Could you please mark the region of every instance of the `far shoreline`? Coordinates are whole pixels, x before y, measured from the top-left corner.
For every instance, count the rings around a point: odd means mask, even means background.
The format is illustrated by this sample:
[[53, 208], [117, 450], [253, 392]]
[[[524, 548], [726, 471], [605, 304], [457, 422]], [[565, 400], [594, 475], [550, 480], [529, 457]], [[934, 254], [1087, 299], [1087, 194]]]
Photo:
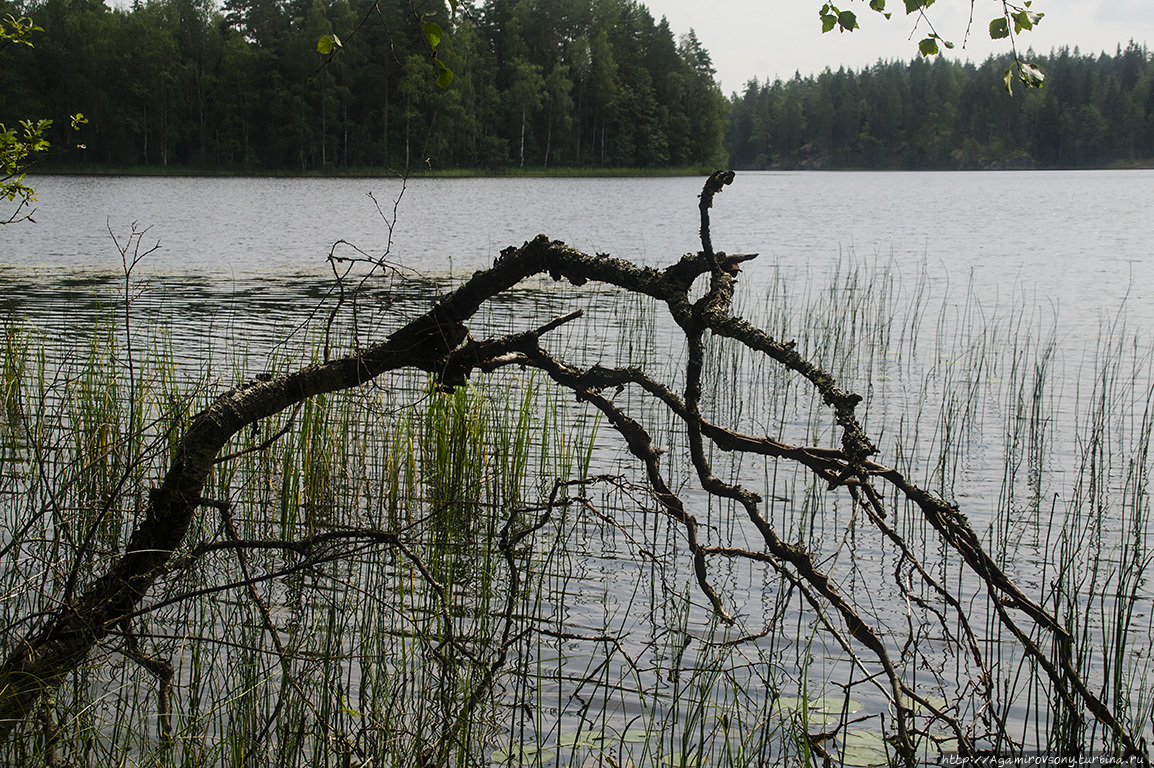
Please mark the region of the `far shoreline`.
[[[221, 178], [375, 179], [380, 178], [409, 179], [430, 178], [663, 178], [706, 176], [725, 165], [658, 168], [603, 168], [595, 167], [442, 169], [412, 168], [406, 171], [381, 167], [296, 171], [280, 169], [244, 169], [186, 166], [109, 166], [85, 164], [72, 166], [41, 167], [27, 170], [27, 176], [87, 176]], [[737, 172], [822, 173], [859, 172], [953, 173], [1154, 170], [1154, 158], [1100, 166], [1064, 166], [1000, 165], [983, 168], [913, 168], [891, 167], [872, 168], [823, 166], [813, 167], [731, 168]]]
[[707, 176], [717, 169], [712, 167], [636, 168], [549, 168], [457, 169], [432, 170], [427, 168], [412, 168], [407, 171], [381, 167], [296, 171], [272, 169], [241, 169], [183, 166], [115, 166], [80, 165], [45, 167], [27, 171], [27, 176], [59, 176], [63, 175], [90, 176], [241, 178], [298, 178], [315, 179], [338, 178], [393, 178], [397, 179], [432, 178], [539, 178], [689, 177]]

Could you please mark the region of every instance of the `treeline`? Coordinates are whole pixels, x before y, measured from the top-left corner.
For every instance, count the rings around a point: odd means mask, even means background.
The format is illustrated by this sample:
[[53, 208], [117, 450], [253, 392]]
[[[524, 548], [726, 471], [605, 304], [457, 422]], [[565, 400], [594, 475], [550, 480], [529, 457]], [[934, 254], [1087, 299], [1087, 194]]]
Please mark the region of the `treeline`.
[[[51, 117], [57, 121], [56, 147], [74, 141], [65, 117], [80, 111], [90, 120], [79, 137], [88, 147], [55, 161], [119, 167], [143, 165], [243, 171], [319, 171], [380, 167], [405, 168], [606, 167], [893, 168], [1088, 167], [1154, 159], [1154, 60], [1146, 47], [1132, 44], [1112, 55], [1082, 55], [1076, 50], [1031, 57], [1047, 74], [1045, 88], [1002, 90], [1005, 58], [965, 64], [937, 57], [768, 82], [753, 81], [729, 100], [721, 92], [708, 53], [691, 31], [680, 36], [635, 0], [475, 0], [451, 16], [444, 0], [415, 4], [369, 0], [226, 0], [138, 0], [129, 8], [112, 9], [100, 0], [0, 0], [0, 15], [29, 16], [45, 31], [34, 36], [35, 47], [10, 46], [0, 51], [0, 121], [10, 127], [20, 118]], [[447, 30], [436, 57], [455, 74], [450, 87], [443, 89], [421, 24], [432, 20]], [[317, 52], [317, 41], [325, 35], [340, 38], [343, 46], [331, 57]]]
[[[35, 48], [12, 46], [0, 52], [0, 121], [11, 126], [18, 118], [51, 117], [63, 126], [66, 116], [81, 111], [89, 120], [80, 138], [88, 148], [56, 161], [119, 166], [151, 165], [233, 169], [301, 171], [382, 166], [450, 168], [589, 166], [612, 167], [710, 166], [723, 163], [728, 103], [715, 80], [710, 57], [691, 32], [679, 36], [635, 0], [487, 0], [462, 8], [451, 18], [443, 0], [415, 4], [366, 0], [229, 0], [221, 10], [212, 0], [139, 0], [129, 8], [111, 9], [100, 0], [43, 0], [29, 4], [0, 0], [0, 12], [30, 17], [45, 31], [34, 36]], [[433, 20], [447, 31], [436, 56], [456, 75], [448, 89], [436, 86], [438, 71], [420, 24]], [[333, 34], [344, 44], [332, 58], [317, 52], [318, 39]]]
[[1078, 168], [1137, 163], [1154, 157], [1154, 60], [1147, 48], [1133, 43], [1111, 55], [1085, 55], [1065, 49], [1043, 56], [1028, 56], [1046, 72], [1045, 86], [1039, 90], [1016, 86], [1011, 97], [1004, 92], [1002, 74], [1010, 64], [1008, 58], [991, 58], [979, 66], [942, 59], [881, 63], [861, 71], [826, 71], [814, 77], [762, 83], [753, 80], [734, 101], [726, 143], [732, 168], [857, 168], [976, 169], [996, 167]]

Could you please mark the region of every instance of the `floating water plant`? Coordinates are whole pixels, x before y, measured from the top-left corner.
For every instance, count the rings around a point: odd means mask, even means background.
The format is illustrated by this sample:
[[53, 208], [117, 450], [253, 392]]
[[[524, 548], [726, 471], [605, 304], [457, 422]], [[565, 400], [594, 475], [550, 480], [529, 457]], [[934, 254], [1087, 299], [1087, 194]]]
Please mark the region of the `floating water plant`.
[[533, 745], [514, 745], [509, 747], [496, 750], [491, 754], [491, 759], [494, 763], [518, 766], [539, 766], [553, 759], [555, 755], [553, 751]]
[[842, 749], [837, 753], [841, 760], [843, 765], [852, 766], [876, 766], [887, 765], [893, 752], [892, 748], [879, 733], [867, 730], [852, 730], [846, 732], [842, 740]]
[[844, 716], [862, 711], [864, 705], [853, 699], [846, 697], [820, 697], [813, 700], [798, 696], [781, 695], [773, 702], [774, 710], [782, 715], [795, 717], [805, 723], [820, 726], [835, 724], [841, 721]]
[[692, 751], [680, 754], [668, 754], [662, 757], [661, 763], [676, 768], [703, 768], [708, 764], [708, 760], [696, 752]]

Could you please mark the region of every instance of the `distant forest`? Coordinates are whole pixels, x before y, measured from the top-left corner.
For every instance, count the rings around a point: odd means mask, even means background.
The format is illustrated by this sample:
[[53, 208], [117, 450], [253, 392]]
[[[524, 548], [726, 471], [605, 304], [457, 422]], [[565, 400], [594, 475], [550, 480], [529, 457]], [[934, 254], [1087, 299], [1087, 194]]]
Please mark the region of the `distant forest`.
[[[21, 118], [51, 117], [62, 127], [71, 113], [83, 112], [89, 121], [79, 136], [88, 149], [58, 157], [54, 163], [122, 168], [144, 166], [250, 172], [340, 171], [379, 168], [479, 169], [536, 168], [904, 168], [1081, 167], [1139, 163], [1154, 158], [1154, 62], [1146, 47], [1132, 44], [1113, 55], [1090, 56], [1066, 50], [1035, 58], [1048, 75], [1044, 89], [1004, 93], [1001, 73], [1009, 63], [995, 58], [979, 65], [920, 59], [749, 85], [726, 99], [716, 80], [710, 55], [691, 31], [677, 33], [634, 0], [486, 0], [462, 6], [451, 19], [445, 0], [423, 3], [419, 20], [409, 4], [368, 0], [226, 0], [149, 0], [115, 11], [99, 0], [0, 1], [0, 15], [30, 16], [44, 31], [34, 36], [35, 47], [11, 46], [0, 51], [0, 121], [11, 128]], [[436, 85], [438, 73], [421, 22], [436, 21], [447, 31], [436, 57], [455, 74], [448, 89]], [[335, 35], [343, 44], [333, 56], [319, 54], [316, 43], [324, 35]], [[62, 131], [54, 135], [58, 148], [73, 140]]]
[[1017, 167], [1070, 168], [1136, 164], [1154, 157], [1154, 62], [1147, 48], [1133, 43], [1111, 55], [1087, 55], [1064, 49], [1047, 56], [1027, 55], [1047, 73], [1043, 89], [1027, 89], [1016, 83], [1012, 97], [1005, 92], [1002, 74], [1010, 64], [1008, 57], [990, 59], [978, 66], [937, 58], [900, 62], [881, 62], [862, 71], [828, 70], [817, 76], [769, 83], [750, 82], [742, 94], [734, 97], [726, 143], [732, 168], [849, 168], [970, 169]]
[[[78, 110], [90, 119], [81, 136], [88, 149], [69, 158], [88, 164], [184, 166], [249, 170], [317, 170], [380, 166], [448, 168], [595, 166], [643, 168], [723, 164], [728, 102], [716, 83], [710, 57], [691, 32], [677, 38], [665, 20], [656, 22], [645, 7], [629, 0], [486, 0], [450, 17], [444, 0], [420, 3], [422, 19], [414, 18], [411, 4], [365, 0], [228, 0], [220, 11], [212, 0], [152, 0], [112, 11], [100, 0], [44, 0], [18, 10], [0, 0], [0, 14], [28, 15], [42, 28], [32, 49], [16, 46], [0, 52], [0, 123], [31, 116], [63, 119]], [[421, 22], [436, 21], [447, 31], [437, 56], [455, 75], [448, 89], [436, 86], [437, 75]], [[331, 58], [318, 53], [318, 39], [335, 34], [344, 44]]]

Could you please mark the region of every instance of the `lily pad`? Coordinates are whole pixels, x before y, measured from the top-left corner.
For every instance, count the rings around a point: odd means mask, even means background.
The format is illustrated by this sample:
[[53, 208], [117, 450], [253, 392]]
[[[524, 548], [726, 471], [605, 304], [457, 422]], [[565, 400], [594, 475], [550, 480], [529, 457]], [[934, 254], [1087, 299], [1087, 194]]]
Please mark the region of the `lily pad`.
[[674, 766], [674, 768], [696, 768], [702, 764], [700, 756], [696, 752], [691, 752], [686, 754], [667, 754], [663, 756], [662, 762], [667, 765]]
[[864, 730], [852, 730], [845, 733], [842, 739], [844, 765], [858, 767], [882, 765], [887, 763], [890, 751], [884, 737], [876, 731]]
[[781, 695], [773, 703], [773, 710], [780, 715], [799, 715], [809, 723], [820, 726], [836, 724], [841, 718], [843, 710], [847, 713], [855, 713], [860, 711], [865, 707], [859, 702], [852, 699], [847, 700], [843, 697], [826, 697], [810, 700], [801, 697]]
[[859, 712], [864, 708], [863, 704], [853, 699], [846, 699], [843, 697], [824, 697], [809, 701], [809, 708], [826, 714], [839, 715], [845, 712], [851, 714]]
[[956, 738], [951, 737], [938, 740], [927, 737], [922, 737], [915, 745], [915, 750], [919, 758], [924, 760], [933, 758], [940, 753], [945, 754], [949, 754], [956, 753], [958, 749], [958, 742]]
[[832, 725], [839, 723], [841, 719], [839, 715], [827, 713], [817, 710], [808, 710], [804, 715], [805, 722], [809, 725], [822, 727]]
[[583, 732], [574, 731], [562, 734], [558, 737], [557, 745], [562, 747], [583, 746], [592, 746], [589, 741], [588, 732]]
[[628, 729], [620, 736], [620, 741], [624, 743], [644, 743], [648, 741], [650, 737], [649, 732], [643, 729]]
[[781, 695], [775, 700], [773, 705], [774, 709], [780, 712], [790, 712], [801, 711], [808, 708], [808, 704], [805, 698]]
[[513, 765], [538, 765], [552, 759], [556, 755], [553, 751], [534, 745], [512, 745], [509, 747], [496, 750], [491, 754], [491, 759], [494, 763]]
[[843, 740], [846, 747], [868, 747], [881, 750], [886, 750], [886, 743], [883, 736], [879, 733], [875, 731], [865, 730], [852, 730], [845, 733]]
[[598, 748], [618, 743], [621, 737], [615, 732], [609, 729], [600, 732], [594, 731], [588, 732], [586, 736], [586, 742], [590, 747]]
[[[922, 696], [931, 707], [940, 711], [946, 709], [949, 705], [946, 699], [938, 696]], [[931, 710], [924, 705], [917, 701], [913, 701], [907, 698], [903, 698], [903, 704], [911, 708], [914, 713], [919, 714], [931, 714]]]
[[859, 746], [851, 747], [847, 746], [844, 750], [842, 757], [842, 765], [847, 766], [864, 767], [885, 765], [889, 762], [888, 754], [882, 750], [866, 746]]
[[[879, 732], [866, 730], [853, 730], [845, 733], [841, 740], [844, 748], [844, 766], [871, 766], [884, 764], [888, 754], [893, 751]], [[941, 754], [949, 754], [957, 752], [958, 744], [956, 738], [948, 737], [931, 738], [927, 736], [920, 739], [915, 743], [915, 754], [920, 761], [929, 761]]]

